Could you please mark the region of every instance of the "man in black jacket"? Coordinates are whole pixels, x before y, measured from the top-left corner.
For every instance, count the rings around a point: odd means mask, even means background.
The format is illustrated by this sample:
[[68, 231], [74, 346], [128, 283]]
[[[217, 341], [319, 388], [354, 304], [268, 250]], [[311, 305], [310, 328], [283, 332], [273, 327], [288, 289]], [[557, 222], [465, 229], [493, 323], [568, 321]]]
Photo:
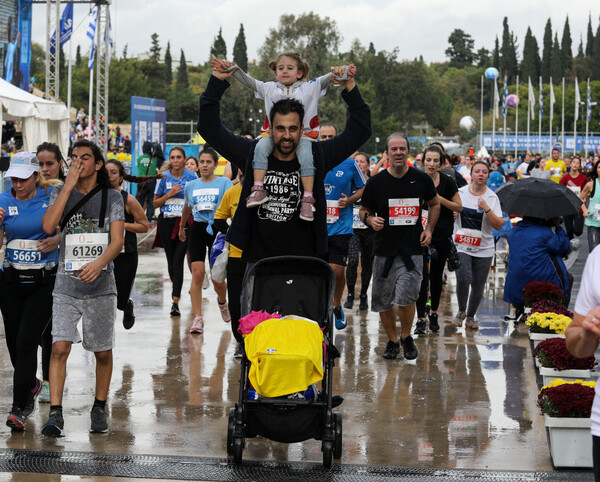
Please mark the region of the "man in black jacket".
[[[345, 131], [331, 140], [313, 143], [312, 148], [316, 172], [314, 192], [316, 213], [313, 223], [300, 220], [298, 205], [302, 196], [302, 189], [296, 147], [302, 133], [303, 106], [295, 100], [285, 99], [276, 103], [271, 111], [272, 131], [275, 149], [268, 159], [268, 167], [264, 185], [270, 199], [256, 209], [247, 209], [245, 201], [253, 184], [252, 160], [256, 141], [235, 135], [222, 124], [220, 118], [220, 99], [229, 84], [226, 80], [232, 73], [215, 70], [200, 98], [200, 110], [197, 128], [201, 136], [222, 155], [246, 174], [239, 205], [228, 234], [228, 241], [243, 250], [245, 259], [252, 263], [264, 258], [283, 255], [297, 255], [325, 257], [327, 252], [326, 208], [324, 177], [327, 172], [347, 158], [369, 139], [371, 132], [370, 109], [361, 96], [352, 78], [339, 83], [345, 87], [342, 97], [348, 106], [348, 119]], [[344, 67], [340, 67], [333, 75], [342, 76]]]

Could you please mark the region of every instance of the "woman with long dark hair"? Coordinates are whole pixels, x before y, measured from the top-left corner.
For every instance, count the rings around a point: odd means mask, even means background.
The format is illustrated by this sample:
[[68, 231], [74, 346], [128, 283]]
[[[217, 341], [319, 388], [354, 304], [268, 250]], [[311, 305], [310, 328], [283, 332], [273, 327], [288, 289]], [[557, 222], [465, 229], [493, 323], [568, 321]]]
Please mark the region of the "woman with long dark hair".
[[149, 227], [149, 223], [142, 207], [135, 197], [120, 188], [123, 180], [136, 183], [140, 183], [159, 178], [163, 175], [140, 177], [128, 175], [125, 171], [123, 164], [114, 159], [107, 161], [107, 169], [112, 187], [120, 192], [123, 198], [124, 205], [125, 229], [123, 250], [114, 260], [114, 270], [117, 289], [117, 309], [123, 311], [123, 325], [125, 329], [130, 329], [135, 323], [134, 304], [130, 296], [138, 266], [137, 233], [146, 233]]
[[167, 260], [169, 276], [173, 284], [172, 297], [171, 316], [180, 316], [179, 303], [183, 283], [184, 267], [184, 262], [187, 249], [187, 240], [183, 241], [179, 239], [179, 226], [184, 205], [184, 190], [187, 183], [197, 179], [196, 174], [184, 168], [186, 153], [182, 146], [175, 146], [170, 151], [167, 163], [166, 177], [158, 182], [154, 196], [154, 207], [161, 209], [157, 224], [157, 230], [164, 249]]

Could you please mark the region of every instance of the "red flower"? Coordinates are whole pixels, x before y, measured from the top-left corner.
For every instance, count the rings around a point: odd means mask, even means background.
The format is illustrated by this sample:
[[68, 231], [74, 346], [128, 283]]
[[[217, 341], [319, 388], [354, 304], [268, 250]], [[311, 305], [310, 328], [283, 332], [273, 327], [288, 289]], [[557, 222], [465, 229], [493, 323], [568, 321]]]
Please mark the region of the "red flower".
[[579, 384], [564, 384], [558, 386], [542, 389], [539, 394], [537, 403], [543, 413], [553, 417], [588, 418], [591, 414], [592, 405], [596, 391], [593, 388]]
[[534, 281], [527, 284], [523, 289], [524, 294], [523, 298], [526, 306], [532, 306], [533, 303], [543, 300], [551, 300], [564, 305], [565, 299], [563, 291], [553, 283], [549, 282], [542, 282]]
[[565, 338], [551, 338], [541, 341], [536, 347], [533, 353], [538, 359], [542, 366], [559, 370], [580, 369], [578, 370], [591, 369], [596, 365], [595, 356], [591, 356], [586, 358], [576, 358], [567, 350]]
[[549, 312], [564, 315], [573, 318], [573, 313], [569, 310], [563, 305], [557, 303], [551, 300], [542, 300], [533, 303], [531, 307], [532, 312], [548, 313]]

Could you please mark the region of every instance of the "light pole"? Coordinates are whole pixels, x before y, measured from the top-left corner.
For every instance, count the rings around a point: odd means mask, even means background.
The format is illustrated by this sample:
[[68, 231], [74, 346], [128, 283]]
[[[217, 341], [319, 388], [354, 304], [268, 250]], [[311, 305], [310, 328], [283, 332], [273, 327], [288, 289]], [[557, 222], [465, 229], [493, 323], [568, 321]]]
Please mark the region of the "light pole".
[[380, 140], [380, 138], [379, 137], [375, 137], [375, 153], [377, 156], [378, 150], [377, 152], [377, 147]]

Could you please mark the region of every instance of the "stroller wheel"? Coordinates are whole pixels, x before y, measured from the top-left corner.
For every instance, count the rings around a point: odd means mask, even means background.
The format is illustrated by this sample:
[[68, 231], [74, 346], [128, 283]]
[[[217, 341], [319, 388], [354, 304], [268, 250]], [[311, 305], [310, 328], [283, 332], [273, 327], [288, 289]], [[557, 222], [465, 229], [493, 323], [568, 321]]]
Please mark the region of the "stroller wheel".
[[333, 452], [333, 442], [329, 441], [323, 441], [322, 445], [323, 459], [323, 464], [324, 468], [328, 469], [330, 468], [332, 464]]
[[342, 412], [333, 412], [334, 422], [334, 428], [335, 438], [333, 450], [333, 458], [340, 459], [342, 455]]
[[235, 408], [230, 408], [229, 413], [228, 419], [227, 440], [227, 455], [234, 455], [233, 449], [234, 445], [233, 441], [234, 441], [233, 435], [234, 431], [235, 423]]
[[234, 438], [233, 447], [233, 455], [235, 464], [241, 464], [242, 460], [242, 456], [244, 444], [244, 440], [241, 438]]

